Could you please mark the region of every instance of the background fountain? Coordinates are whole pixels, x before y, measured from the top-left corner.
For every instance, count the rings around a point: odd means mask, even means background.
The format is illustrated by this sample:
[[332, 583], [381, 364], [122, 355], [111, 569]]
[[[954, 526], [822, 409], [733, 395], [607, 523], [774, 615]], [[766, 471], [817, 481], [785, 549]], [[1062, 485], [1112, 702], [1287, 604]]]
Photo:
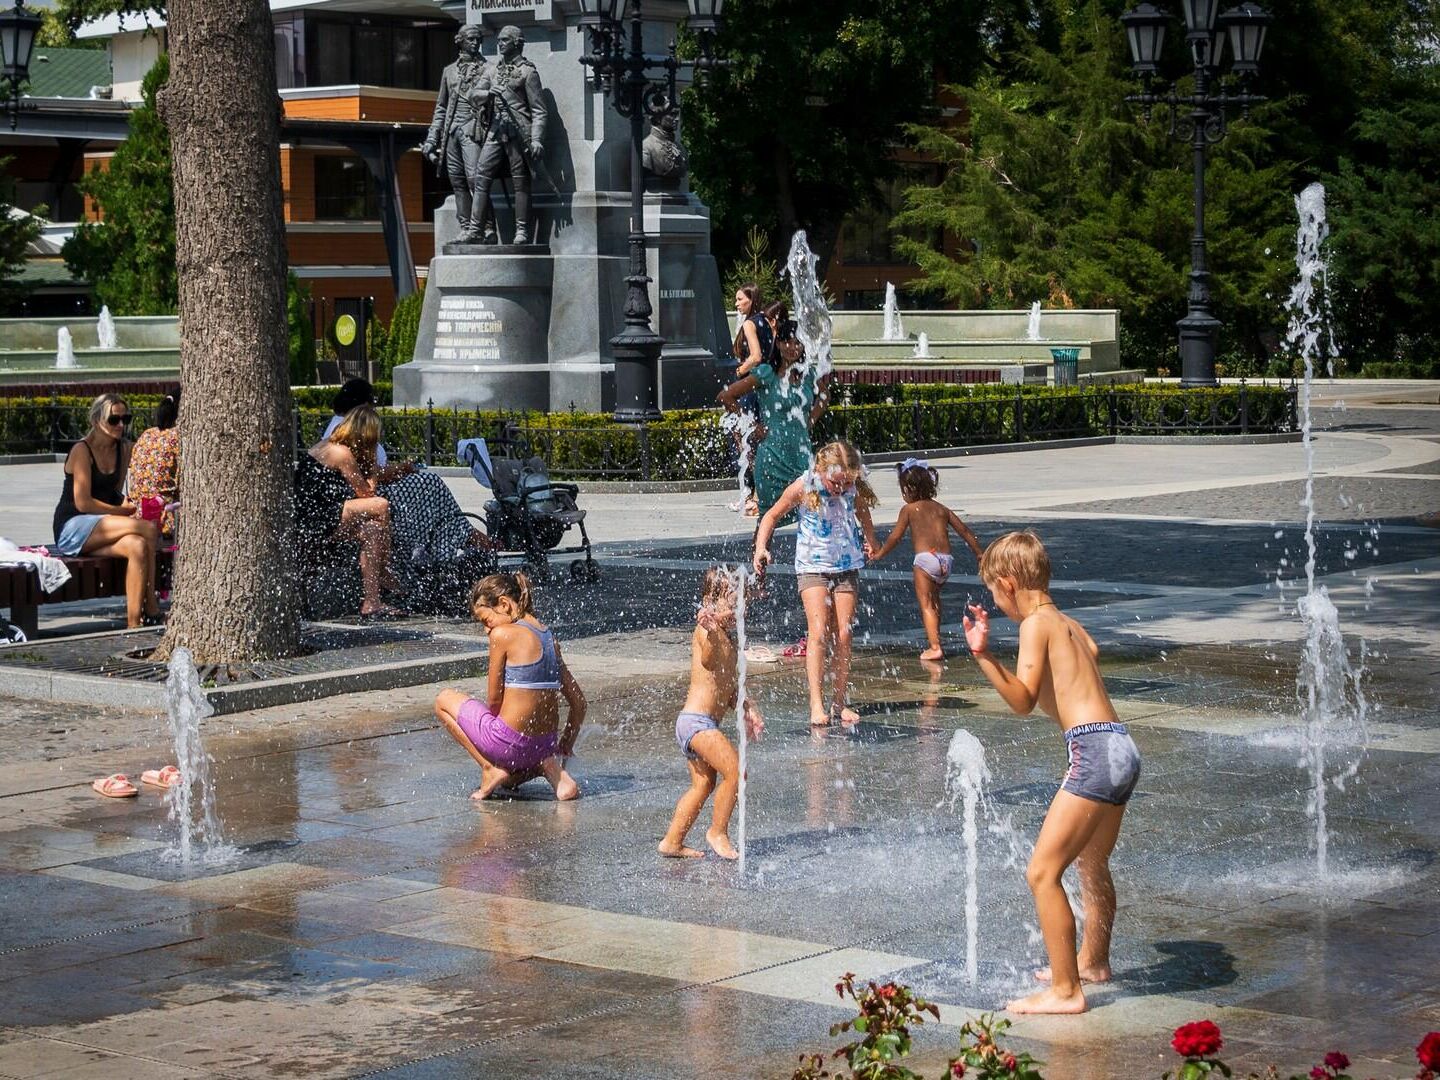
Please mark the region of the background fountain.
[[97, 320], [97, 331], [98, 347], [103, 350], [112, 350], [118, 348], [118, 339], [114, 321], [108, 308], [103, 304]]
[[931, 357], [928, 334], [923, 331], [919, 332], [913, 355], [917, 359], [928, 359]]
[[78, 367], [73, 345], [72, 337], [68, 328], [63, 326], [57, 330], [57, 348], [54, 367], [58, 369], [73, 369]]
[[1041, 305], [1039, 301], [1034, 301], [1030, 307], [1027, 325], [1027, 341], [1038, 341], [1042, 340], [1040, 329], [1041, 313]]
[[905, 336], [901, 315], [899, 311], [895, 288], [893, 283], [887, 282], [885, 291], [883, 339], [887, 341], [894, 341], [903, 340]]

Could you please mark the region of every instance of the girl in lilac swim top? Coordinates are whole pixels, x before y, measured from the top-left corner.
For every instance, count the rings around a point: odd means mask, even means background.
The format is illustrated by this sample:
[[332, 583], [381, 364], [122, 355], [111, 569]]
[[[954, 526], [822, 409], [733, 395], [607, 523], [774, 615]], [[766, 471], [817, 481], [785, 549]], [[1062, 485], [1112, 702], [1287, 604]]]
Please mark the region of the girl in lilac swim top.
[[[566, 666], [550, 629], [539, 622], [533, 610], [529, 581], [523, 573], [501, 573], [484, 578], [473, 587], [470, 606], [475, 619], [486, 626], [489, 641], [488, 704], [455, 689], [442, 690], [435, 703], [435, 713], [450, 734], [482, 768], [482, 782], [471, 798], [485, 799], [499, 786], [511, 788], [542, 774], [552, 786], [559, 801], [579, 797], [579, 787], [564, 769], [564, 761], [571, 753], [586, 712], [586, 699]], [[563, 697], [568, 705], [567, 721], [561, 730], [559, 698]]]

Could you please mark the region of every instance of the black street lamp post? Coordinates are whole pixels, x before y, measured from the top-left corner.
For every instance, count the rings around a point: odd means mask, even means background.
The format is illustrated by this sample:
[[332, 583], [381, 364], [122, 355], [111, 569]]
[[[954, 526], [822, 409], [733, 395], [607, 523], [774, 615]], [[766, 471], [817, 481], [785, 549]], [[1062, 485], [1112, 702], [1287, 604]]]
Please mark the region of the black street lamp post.
[[[1267, 29], [1273, 18], [1252, 1], [1218, 14], [1219, 0], [1181, 0], [1193, 68], [1193, 92], [1183, 95], [1159, 82], [1159, 59], [1169, 16], [1146, 1], [1122, 16], [1132, 55], [1132, 69], [1143, 79], [1144, 91], [1126, 99], [1142, 105], [1147, 123], [1156, 104], [1168, 109], [1170, 137], [1191, 143], [1194, 167], [1194, 229], [1191, 241], [1191, 267], [1185, 317], [1178, 321], [1182, 386], [1215, 386], [1216, 337], [1222, 324], [1213, 313], [1204, 229], [1206, 156], [1208, 148], [1223, 139], [1227, 131], [1227, 108], [1239, 107], [1244, 118], [1252, 105], [1267, 99], [1249, 91], [1249, 83], [1256, 75]], [[1227, 35], [1231, 45], [1231, 72], [1238, 84], [1233, 90], [1226, 85], [1221, 68]]]
[[666, 56], [644, 53], [642, 0], [581, 0], [582, 24], [590, 34], [590, 49], [579, 61], [591, 69], [595, 87], [606, 94], [618, 113], [629, 120], [631, 202], [629, 236], [630, 265], [624, 309], [625, 328], [610, 341], [615, 363], [615, 420], [632, 424], [659, 419], [658, 396], [659, 362], [665, 340], [652, 329], [644, 224], [644, 173], [642, 161], [645, 119], [655, 120], [679, 110], [676, 75], [683, 63], [703, 71], [723, 64], [714, 55], [714, 38], [720, 27], [724, 0], [689, 0], [689, 27], [699, 38], [700, 56], [691, 62], [678, 59], [673, 42]]
[[0, 77], [7, 89], [6, 101], [13, 131], [17, 127], [21, 107], [21, 88], [28, 80], [29, 66], [36, 34], [42, 23], [42, 17], [25, 11], [22, 0], [16, 0], [13, 8], [0, 12]]

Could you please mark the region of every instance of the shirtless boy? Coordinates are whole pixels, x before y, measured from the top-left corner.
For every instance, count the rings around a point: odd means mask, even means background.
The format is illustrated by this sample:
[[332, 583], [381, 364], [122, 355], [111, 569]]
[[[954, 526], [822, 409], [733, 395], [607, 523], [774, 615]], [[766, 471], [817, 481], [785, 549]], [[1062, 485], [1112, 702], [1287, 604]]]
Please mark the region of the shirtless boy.
[[[738, 651], [731, 633], [735, 620], [735, 583], [728, 568], [713, 565], [704, 574], [700, 608], [692, 638], [692, 667], [688, 694], [675, 726], [676, 740], [688, 763], [691, 785], [678, 801], [670, 827], [657, 848], [662, 856], [699, 859], [703, 852], [685, 845], [685, 839], [710, 795], [714, 794], [712, 825], [706, 832], [707, 845], [721, 858], [735, 861], [739, 856], [728, 836], [729, 823], [737, 802], [739, 779], [738, 753], [717, 723], [735, 707], [738, 695]], [[753, 741], [763, 734], [763, 721], [758, 710], [747, 697], [744, 708], [747, 737]]]
[[[963, 621], [967, 642], [978, 666], [1015, 713], [1028, 716], [1038, 706], [1062, 727], [1070, 764], [1047, 813], [1026, 872], [1051, 965], [1036, 974], [1049, 987], [1010, 1003], [1006, 1009], [1018, 1013], [1081, 1013], [1087, 1006], [1081, 983], [1107, 982], [1111, 976], [1109, 949], [1117, 901], [1109, 865], [1127, 803], [1139, 778], [1141, 756], [1112, 706], [1097, 665], [1098, 646], [1078, 622], [1059, 611], [1048, 592], [1051, 568], [1044, 545], [1029, 531], [1008, 533], [989, 545], [981, 559], [981, 576], [1001, 611], [1021, 625], [1016, 671], [1012, 673], [988, 652], [988, 612], [974, 604]], [[1085, 912], [1084, 938], [1077, 957], [1075, 918], [1060, 879], [1070, 863], [1077, 863]]]

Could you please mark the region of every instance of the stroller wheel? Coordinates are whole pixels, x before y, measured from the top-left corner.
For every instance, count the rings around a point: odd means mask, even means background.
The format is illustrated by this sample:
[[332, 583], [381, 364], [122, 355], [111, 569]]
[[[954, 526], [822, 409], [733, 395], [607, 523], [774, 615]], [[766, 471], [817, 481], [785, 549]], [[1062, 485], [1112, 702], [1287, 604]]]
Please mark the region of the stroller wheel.
[[585, 582], [593, 583], [599, 579], [598, 566], [591, 560], [581, 560], [570, 563], [570, 576], [573, 581], [578, 583]]

